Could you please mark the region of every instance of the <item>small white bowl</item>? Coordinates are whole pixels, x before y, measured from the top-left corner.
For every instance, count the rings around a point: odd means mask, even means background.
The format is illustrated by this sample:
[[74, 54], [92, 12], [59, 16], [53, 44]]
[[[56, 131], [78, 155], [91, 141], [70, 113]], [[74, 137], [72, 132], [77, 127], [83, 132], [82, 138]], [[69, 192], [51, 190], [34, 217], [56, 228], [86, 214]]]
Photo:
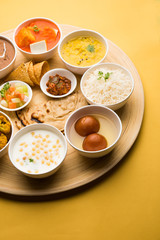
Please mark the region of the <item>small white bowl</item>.
[[[37, 61], [43, 61], [52, 58], [54, 53], [56, 52], [57, 48], [58, 45], [60, 41], [62, 36], [62, 32], [60, 26], [54, 21], [50, 19], [42, 17], [34, 17], [36, 18], [31, 18], [24, 21], [17, 26], [14, 32], [13, 37], [13, 38], [15, 45], [17, 48], [26, 58]], [[20, 29], [21, 29], [26, 26], [34, 20], [43, 20], [51, 22], [56, 25], [58, 29], [60, 34], [60, 38], [57, 44], [51, 49], [46, 51], [47, 52], [37, 53], [33, 53], [25, 51], [18, 47], [17, 43], [16, 42], [15, 38]]]
[[[72, 93], [75, 89], [77, 85], [77, 80], [74, 74], [71, 72], [65, 69], [61, 68], [56, 68], [58, 69], [53, 69], [44, 74], [42, 78], [41, 79], [40, 83], [40, 87], [44, 94], [45, 94], [50, 97], [55, 98], [60, 98], [65, 97]], [[55, 95], [51, 94], [46, 90], [47, 88], [46, 83], [48, 82], [49, 78], [49, 76], [53, 76], [55, 75], [57, 74], [64, 77], [68, 78], [71, 82], [71, 88], [68, 93], [61, 95]]]
[[0, 79], [4, 77], [12, 71], [14, 66], [15, 60], [17, 55], [17, 51], [14, 44], [13, 43], [10, 39], [4, 36], [0, 35], [0, 39], [2, 39], [3, 41], [3, 39], [9, 42], [13, 47], [15, 52], [14, 57], [10, 63], [9, 65], [4, 68], [0, 70]]
[[[29, 95], [28, 100], [25, 104], [18, 108], [14, 108], [14, 109], [7, 108], [3, 106], [0, 104], [0, 108], [6, 111], [17, 111], [22, 109], [28, 105], [32, 98], [32, 90], [30, 86], [26, 83], [21, 81], [15, 80], [13, 81], [8, 82], [11, 83], [9, 82], [14, 83], [20, 83], [26, 86], [27, 86]], [[4, 84], [0, 86], [0, 91], [3, 87], [7, 82], [5, 83]]]
[[[113, 110], [117, 110], [123, 106], [127, 102], [131, 95], [134, 89], [134, 80], [130, 72], [124, 67], [118, 64], [114, 63], [102, 63], [95, 66], [94, 66], [86, 71], [83, 75], [81, 79], [80, 85], [81, 91], [84, 96], [89, 104], [106, 106], [107, 107], [112, 109]], [[108, 68], [114, 71], [114, 70], [118, 70], [116, 69], [123, 71], [123, 74], [127, 74], [125, 75], [129, 77], [127, 78], [130, 79], [131, 83], [131, 90], [129, 94], [122, 100], [112, 104], [105, 104], [97, 101], [97, 102], [94, 101], [85, 93], [84, 88], [84, 83], [89, 76], [96, 70], [102, 69], [102, 68], [106, 69]]]
[[11, 130], [9, 134], [7, 134], [8, 138], [9, 139], [7, 143], [0, 151], [0, 158], [5, 154], [7, 153], [9, 143], [10, 143], [13, 136], [14, 128], [13, 129], [13, 124], [10, 118], [4, 113], [0, 111], [0, 115], [5, 116], [3, 117], [7, 117], [5, 118], [10, 122], [11, 126]]
[[[79, 109], [74, 111], [69, 117], [66, 122], [64, 132], [65, 130], [65, 135], [67, 140], [71, 146], [79, 152], [79, 154], [80, 154], [86, 157], [92, 158], [96, 158], [101, 157], [107, 154], [113, 150], [116, 146], [121, 135], [122, 131], [122, 124], [120, 119], [118, 115], [112, 110], [108, 108], [103, 106], [93, 105], [90, 105], [82, 107]], [[74, 142], [72, 142], [70, 135], [71, 128], [76, 121], [82, 117], [86, 116], [87, 115], [93, 115], [95, 114], [100, 115], [108, 119], [114, 124], [114, 128], [116, 129], [116, 137], [114, 142], [110, 145], [104, 149], [97, 151], [87, 151], [79, 148], [75, 146]]]
[[[9, 157], [12, 163], [20, 172], [29, 177], [34, 178], [44, 178], [49, 176], [55, 173], [59, 168], [63, 162], [66, 156], [67, 152], [67, 142], [63, 134], [56, 128], [50, 125], [41, 123], [42, 124], [40, 124], [36, 123], [38, 124], [33, 124], [26, 127], [25, 127], [16, 133], [9, 145], [9, 151], [8, 149]], [[58, 161], [59, 161], [57, 165], [55, 166], [54, 164], [47, 172], [46, 170], [38, 173], [29, 173], [17, 164], [16, 163], [15, 157], [14, 154], [14, 150], [17, 142], [23, 135], [28, 133], [31, 132], [35, 131], [38, 130], [43, 130], [48, 131], [56, 135], [61, 141], [64, 149], [63, 153], [61, 157]], [[27, 144], [29, 144], [28, 142]], [[16, 157], [18, 157], [17, 155]]]
[[[77, 30], [70, 33], [65, 36], [60, 43], [58, 47], [58, 52], [61, 59], [65, 64], [68, 69], [73, 72], [77, 74], [81, 74], [82, 75], [86, 70], [95, 65], [96, 65], [104, 60], [107, 55], [108, 51], [108, 43], [105, 37], [104, 37], [99, 33], [95, 31], [91, 30], [81, 29], [83, 30]], [[70, 64], [64, 60], [64, 59], [61, 54], [61, 50], [63, 45], [69, 40], [76, 37], [80, 37], [78, 36], [92, 36], [96, 38], [101, 42], [103, 43], [106, 48], [106, 52], [103, 58], [98, 62], [92, 65], [85, 67], [81, 67]]]

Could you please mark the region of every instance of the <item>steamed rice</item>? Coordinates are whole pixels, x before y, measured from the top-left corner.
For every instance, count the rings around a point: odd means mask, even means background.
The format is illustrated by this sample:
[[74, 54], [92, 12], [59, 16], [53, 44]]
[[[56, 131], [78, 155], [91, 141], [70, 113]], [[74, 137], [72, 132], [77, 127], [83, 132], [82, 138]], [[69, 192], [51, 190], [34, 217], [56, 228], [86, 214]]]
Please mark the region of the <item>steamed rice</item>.
[[[132, 81], [130, 76], [125, 71], [125, 70], [118, 68], [119, 69], [104, 68], [95, 69], [92, 73], [87, 76], [83, 83], [83, 91], [87, 98], [96, 103], [106, 105], [111, 105], [119, 102], [123, 100], [131, 93], [132, 87]], [[109, 78], [107, 79], [104, 78], [105, 74], [109, 74]], [[103, 75], [98, 73], [102, 73], [103, 71]]]

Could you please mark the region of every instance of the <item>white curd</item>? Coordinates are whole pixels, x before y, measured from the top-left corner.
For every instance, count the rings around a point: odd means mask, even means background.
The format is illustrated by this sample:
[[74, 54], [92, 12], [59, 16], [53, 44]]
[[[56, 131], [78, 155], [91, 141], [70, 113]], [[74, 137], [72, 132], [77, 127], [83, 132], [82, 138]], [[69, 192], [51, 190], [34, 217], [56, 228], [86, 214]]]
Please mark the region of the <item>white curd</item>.
[[20, 137], [16, 143], [13, 150], [13, 160], [17, 168], [18, 168], [27, 173], [35, 173], [33, 174], [43, 173], [47, 172], [53, 169], [60, 163], [64, 155], [64, 147], [62, 141], [57, 135], [52, 132], [44, 130], [36, 130], [27, 133]]

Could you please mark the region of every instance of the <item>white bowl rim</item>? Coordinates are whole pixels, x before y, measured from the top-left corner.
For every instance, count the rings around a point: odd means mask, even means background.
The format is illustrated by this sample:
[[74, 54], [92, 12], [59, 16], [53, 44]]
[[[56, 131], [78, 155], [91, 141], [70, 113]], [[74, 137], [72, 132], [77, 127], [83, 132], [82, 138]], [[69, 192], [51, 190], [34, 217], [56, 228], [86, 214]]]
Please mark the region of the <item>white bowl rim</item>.
[[[130, 97], [134, 89], [135, 83], [134, 84], [134, 79], [130, 71], [125, 67], [117, 63], [112, 62], [109, 62], [105, 63], [100, 63], [95, 66], [94, 66], [90, 68], [82, 75], [80, 83], [80, 87], [81, 91], [84, 96], [88, 101], [92, 102], [92, 104], [97, 105], [104, 106], [109, 108], [117, 105], [124, 102], [124, 101]], [[92, 71], [92, 69], [96, 67], [98, 68], [103, 65], [107, 65], [105, 66], [113, 65], [117, 67], [119, 67], [126, 71], [129, 75], [131, 79], [132, 84], [132, 88], [130, 93], [122, 100], [116, 103], [112, 104], [105, 104], [107, 105], [103, 104], [94, 102], [85, 95], [82, 85], [85, 77], [88, 72]]]
[[[15, 29], [13, 33], [13, 40], [15, 45], [18, 49], [19, 50], [24, 53], [29, 54], [32, 56], [36, 55], [39, 56], [42, 54], [49, 53], [58, 46], [62, 37], [62, 32], [61, 28], [58, 23], [51, 19], [44, 17], [33, 17], [35, 18], [30, 18], [25, 20], [18, 25]], [[41, 19], [49, 21], [53, 23], [58, 27], [60, 34], [60, 38], [56, 45], [52, 48], [44, 52], [37, 53], [33, 53], [25, 51], [18, 47], [18, 46], [15, 40], [15, 35], [19, 27], [23, 24], [28, 22], [32, 20], [36, 20], [37, 19]]]
[[[88, 106], [84, 106], [74, 111], [68, 118], [65, 125], [64, 130], [65, 135], [67, 140], [73, 148], [74, 148], [78, 151], [82, 152], [83, 153], [91, 154], [94, 153], [92, 154], [100, 153], [112, 148], [118, 141], [120, 138], [122, 131], [122, 123], [120, 118], [116, 112], [115, 112], [111, 109], [107, 107], [100, 105], [86, 105]], [[117, 137], [115, 141], [109, 146], [101, 150], [95, 151], [87, 151], [79, 148], [74, 145], [70, 140], [67, 135], [67, 133], [66, 128], [69, 121], [72, 116], [77, 112], [86, 108], [96, 108], [94, 107], [99, 107], [107, 110], [111, 112], [112, 112], [113, 115], [117, 118], [120, 125], [120, 129]], [[93, 112], [92, 114], [94, 114]]]
[[28, 105], [32, 98], [32, 94], [33, 95], [31, 87], [26, 83], [22, 81], [18, 80], [12, 80], [14, 81], [10, 81], [3, 83], [0, 87], [0, 91], [1, 89], [6, 83], [11, 83], [11, 82], [15, 83], [13, 82], [17, 83], [21, 83], [27, 86], [27, 87], [29, 91], [29, 98], [27, 102], [25, 104], [18, 108], [12, 109], [11, 109], [4, 107], [0, 104], [0, 108], [6, 111], [11, 111], [9, 112], [13, 111], [17, 111], [22, 109]]
[[[9, 146], [8, 152], [9, 158], [12, 163], [16, 169], [17, 169], [21, 172], [28, 175], [32, 176], [36, 176], [41, 175], [48, 174], [54, 170], [55, 169], [59, 167], [63, 162], [66, 156], [67, 152], [67, 142], [64, 136], [60, 130], [53, 126], [48, 124], [42, 123], [36, 123], [34, 124], [33, 124], [26, 126], [18, 131], [11, 140]], [[18, 136], [19, 135], [21, 135], [21, 131], [22, 132], [27, 130], [24, 130], [32, 127], [35, 127], [33, 126], [37, 127], [41, 126], [43, 131], [43, 125], [44, 127], [46, 126], [50, 128], [54, 129], [55, 133], [56, 131], [60, 134], [64, 141], [64, 151], [63, 158], [62, 158], [60, 163], [52, 168], [48, 171], [43, 172], [39, 173], [29, 173], [23, 170], [17, 166], [16, 165], [13, 160], [12, 156], [11, 155], [11, 149], [14, 138]]]
[[[74, 73], [64, 68], [54, 68], [56, 69], [52, 69], [45, 73], [42, 77], [40, 83], [40, 87], [44, 94], [50, 97], [55, 98], [62, 98], [67, 96], [71, 94], [75, 89], [77, 85], [77, 79], [75, 75], [73, 74]], [[47, 92], [47, 90], [45, 93], [43, 86], [42, 88], [42, 83], [46, 75], [50, 74], [51, 73], [55, 72], [58, 71], [67, 72], [71, 74], [73, 78], [73, 80], [75, 84], [74, 88], [69, 90], [66, 94], [60, 95], [53, 95]]]
[[15, 52], [14, 57], [10, 63], [9, 64], [9, 65], [8, 65], [4, 68], [0, 70], [0, 73], [4, 71], [6, 69], [10, 67], [11, 64], [12, 65], [16, 58], [17, 54], [17, 50], [14, 43], [13, 44], [12, 40], [5, 36], [1, 35], [0, 34], [0, 38], [6, 39], [6, 40], [10, 42], [13, 47]]
[[[108, 53], [109, 48], [108, 41], [103, 35], [98, 32], [94, 31], [95, 30], [85, 29], [78, 29], [80, 30], [75, 30], [69, 33], [62, 38], [58, 46], [58, 53], [62, 61], [67, 65], [74, 68], [82, 69], [82, 70], [87, 68], [87, 69], [93, 66], [95, 66], [101, 62], [105, 59]], [[103, 58], [98, 62], [94, 64], [87, 66], [84, 67], [73, 65], [64, 60], [65, 59], [61, 56], [60, 47], [61, 49], [61, 45], [63, 41], [64, 40], [69, 36], [73, 34], [79, 32], [83, 32], [81, 31], [86, 32], [88, 32], [97, 34], [98, 35], [103, 39], [106, 44], [106, 52]]]
[[7, 149], [7, 147], [10, 143], [13, 137], [14, 127], [12, 122], [8, 115], [1, 111], [0, 110], [0, 115], [4, 115], [10, 123], [11, 125], [11, 130], [12, 130], [10, 138], [6, 145], [0, 150], [0, 154], [6, 147]]

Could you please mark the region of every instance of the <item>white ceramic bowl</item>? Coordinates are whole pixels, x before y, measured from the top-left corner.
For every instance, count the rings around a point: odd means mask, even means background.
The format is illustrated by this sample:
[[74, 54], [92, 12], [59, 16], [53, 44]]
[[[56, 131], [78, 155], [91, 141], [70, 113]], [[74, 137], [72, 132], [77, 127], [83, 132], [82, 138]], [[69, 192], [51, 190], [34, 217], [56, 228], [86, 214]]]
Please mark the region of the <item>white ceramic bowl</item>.
[[[118, 64], [114, 63], [102, 63], [95, 66], [94, 66], [86, 71], [83, 75], [81, 79], [80, 86], [82, 93], [86, 99], [89, 104], [98, 105], [102, 105], [112, 109], [112, 110], [116, 110], [120, 108], [127, 102], [131, 95], [133, 91], [134, 87], [134, 80], [130, 72], [124, 67]], [[93, 101], [90, 96], [87, 95], [84, 90], [84, 84], [87, 78], [96, 70], [103, 68], [108, 68], [114, 71], [118, 69], [124, 72], [122, 73], [125, 74], [131, 82], [131, 90], [129, 94], [124, 98], [120, 101], [117, 100], [117, 102], [113, 104], [101, 104], [103, 103], [96, 101], [98, 102]]]
[[[54, 53], [56, 53], [57, 47], [60, 41], [62, 36], [62, 32], [60, 26], [54, 21], [50, 19], [42, 17], [34, 17], [36, 18], [31, 18], [24, 21], [17, 26], [14, 32], [13, 37], [14, 42], [17, 48], [26, 58], [37, 61], [41, 61], [46, 60], [52, 58]], [[44, 20], [54, 23], [57, 27], [60, 33], [60, 38], [57, 44], [51, 49], [45, 52], [39, 53], [32, 53], [25, 51], [18, 47], [18, 46], [15, 40], [15, 36], [16, 36], [20, 29], [22, 29], [22, 27], [24, 27], [34, 20], [42, 20], [40, 19]]]
[[[44, 74], [42, 78], [41, 77], [40, 85], [41, 89], [43, 92], [45, 94], [50, 97], [55, 98], [60, 98], [65, 97], [72, 93], [75, 89], [77, 85], [77, 80], [74, 74], [71, 72], [65, 69], [61, 68], [56, 68], [58, 69], [53, 69]], [[47, 90], [46, 83], [48, 82], [49, 78], [49, 76], [53, 76], [55, 75], [57, 74], [64, 77], [69, 78], [67, 79], [71, 80], [71, 88], [69, 92], [65, 94], [61, 95], [53, 95], [48, 92], [47, 92], [46, 88]]]
[[[69, 117], [66, 122], [65, 127], [65, 135], [70, 145], [75, 149], [82, 155], [86, 157], [92, 158], [96, 158], [101, 157], [107, 154], [115, 148], [121, 135], [122, 131], [122, 124], [120, 119], [116, 113], [112, 110], [108, 108], [103, 106], [89, 105], [87, 106], [81, 107], [81, 108], [73, 112]], [[116, 137], [114, 142], [110, 145], [104, 149], [97, 151], [87, 151], [79, 148], [75, 146], [74, 141], [73, 143], [70, 136], [70, 132], [71, 128], [76, 121], [82, 117], [83, 117], [90, 114], [94, 115], [95, 114], [103, 115], [102, 116], [107, 118], [113, 123], [116, 130]]]
[[5, 118], [10, 122], [11, 126], [11, 130], [9, 134], [7, 134], [8, 139], [9, 139], [7, 143], [0, 151], [0, 158], [5, 154], [7, 153], [9, 143], [10, 143], [13, 136], [13, 132], [14, 130], [12, 122], [10, 118], [4, 113], [0, 111], [0, 115], [5, 116], [3, 117], [7, 117]]
[[[63, 38], [58, 47], [58, 52], [61, 59], [65, 64], [68, 69], [73, 72], [77, 74], [82, 74], [88, 69], [92, 66], [93, 66], [103, 61], [105, 58], [108, 52], [108, 43], [106, 39], [100, 33], [96, 32], [97, 31], [82, 29], [84, 30], [77, 30], [70, 33]], [[101, 42], [103, 43], [106, 48], [106, 52], [104, 57], [98, 62], [96, 64], [85, 67], [81, 67], [72, 65], [65, 61], [62, 56], [61, 53], [62, 46], [69, 40], [76, 37], [80, 37], [78, 36], [92, 36], [96, 38]]]
[[[24, 128], [17, 132], [10, 143], [9, 148], [9, 157], [12, 163], [20, 172], [29, 177], [36, 178], [44, 178], [49, 176], [55, 173], [59, 168], [63, 162], [63, 161], [65, 158], [67, 151], [67, 143], [65, 138], [61, 132], [56, 128], [50, 125], [41, 123], [43, 124], [36, 124], [30, 125]], [[37, 130], [45, 130], [50, 132], [56, 135], [61, 141], [64, 149], [63, 153], [61, 157], [58, 161], [58, 164], [56, 165], [51, 166], [48, 171], [45, 170], [44, 172], [42, 171], [38, 173], [29, 173], [17, 164], [15, 158], [19, 156], [14, 156], [14, 152], [15, 146], [17, 142], [23, 135], [28, 133], [31, 132], [35, 131]]]
[[9, 42], [13, 47], [15, 52], [14, 57], [10, 63], [9, 65], [4, 68], [0, 70], [0, 79], [4, 77], [11, 72], [14, 66], [15, 61], [17, 53], [17, 51], [14, 44], [13, 43], [10, 39], [1, 35], [0, 34], [0, 39], [3, 39]]
[[[22, 109], [28, 105], [32, 98], [32, 90], [30, 86], [26, 83], [22, 82], [23, 81], [13, 80], [15, 81], [11, 81], [11, 83], [20, 83], [26, 86], [27, 86], [29, 95], [28, 97], [28, 101], [23, 105], [21, 107], [12, 109], [8, 108], [5, 107], [1, 105], [1, 102], [0, 104], [0, 108], [6, 111], [17, 111]], [[7, 82], [5, 83], [4, 84], [0, 86], [0, 91], [3, 87]]]

